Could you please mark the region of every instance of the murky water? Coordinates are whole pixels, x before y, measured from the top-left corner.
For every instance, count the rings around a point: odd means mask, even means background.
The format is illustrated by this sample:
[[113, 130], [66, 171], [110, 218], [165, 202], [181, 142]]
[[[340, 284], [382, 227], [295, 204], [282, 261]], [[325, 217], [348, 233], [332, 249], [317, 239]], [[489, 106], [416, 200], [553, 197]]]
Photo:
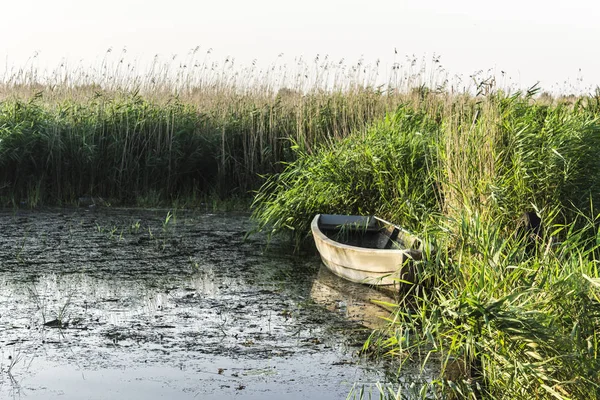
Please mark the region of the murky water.
[[35, 399], [193, 399], [234, 398], [249, 399], [344, 399], [354, 384], [369, 385], [383, 377], [356, 355], [368, 331], [386, 312], [368, 303], [368, 298], [382, 296], [377, 292], [343, 281], [322, 270], [316, 254], [294, 255], [286, 243], [274, 242], [267, 247], [264, 238], [242, 239], [251, 225], [246, 215], [214, 215], [180, 211], [169, 215], [167, 210], [122, 210], [105, 208], [34, 211], [0, 211], [0, 398]]

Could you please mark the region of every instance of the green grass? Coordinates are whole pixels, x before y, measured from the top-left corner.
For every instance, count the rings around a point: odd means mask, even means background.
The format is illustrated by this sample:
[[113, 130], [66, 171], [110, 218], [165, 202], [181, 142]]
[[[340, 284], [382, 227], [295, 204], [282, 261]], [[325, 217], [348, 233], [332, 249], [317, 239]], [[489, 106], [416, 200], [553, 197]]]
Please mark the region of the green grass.
[[[425, 101], [407, 103], [384, 120], [334, 143], [325, 144], [311, 152], [297, 150], [298, 159], [288, 165], [282, 173], [272, 176], [256, 194], [253, 214], [261, 229], [274, 233], [291, 233], [299, 242], [307, 237], [310, 218], [317, 213], [378, 214], [405, 226], [434, 243], [435, 252], [416, 264], [416, 280], [406, 290], [386, 328], [374, 333], [364, 348], [399, 361], [400, 374], [405, 363], [422, 363], [428, 379], [419, 392], [423, 398], [550, 399], [588, 399], [600, 396], [600, 364], [599, 359], [600, 309], [598, 215], [593, 206], [600, 200], [599, 117], [595, 98], [581, 98], [574, 104], [544, 104], [535, 100], [536, 90], [509, 96], [496, 92], [483, 97], [454, 97], [429, 94]], [[527, 211], [537, 211], [542, 220], [542, 232], [535, 238], [524, 229], [522, 214]], [[395, 398], [388, 391], [383, 398]]]
[[[154, 198], [169, 202], [179, 198], [195, 198], [210, 196], [217, 198], [246, 197], [262, 183], [261, 175], [280, 171], [280, 162], [293, 161], [292, 140], [306, 150], [342, 137], [385, 115], [390, 99], [366, 89], [352, 94], [331, 93], [295, 94], [251, 97], [241, 94], [231, 94], [212, 103], [195, 103], [192, 98], [182, 99], [171, 94], [157, 101], [134, 93], [112, 93], [98, 92], [88, 97], [74, 99], [49, 98], [53, 94], [42, 91], [39, 96], [28, 99], [7, 99], [0, 103], [0, 197], [7, 203], [24, 203], [31, 205], [72, 203], [82, 196], [99, 196], [117, 203], [135, 204], [138, 198]], [[373, 102], [377, 106], [363, 114], [359, 110]]]
[[423, 83], [430, 80], [435, 85], [433, 76], [426, 75], [416, 59], [407, 68], [395, 63], [388, 82], [382, 85], [376, 78], [382, 74], [378, 63], [371, 65], [360, 60], [352, 64], [323, 57], [312, 60], [299, 59], [292, 66], [277, 62], [268, 68], [237, 65], [232, 59], [214, 60], [196, 48], [183, 57], [175, 57], [166, 61], [156, 58], [146, 71], [139, 70], [136, 61], [127, 59], [125, 50], [120, 53], [109, 50], [98, 65], [68, 67], [64, 63], [53, 70], [41, 71], [32, 66], [7, 70], [0, 81], [0, 205], [74, 204], [81, 197], [101, 197], [112, 204], [193, 202], [197, 199], [248, 198], [264, 181], [262, 176], [282, 171], [282, 163], [296, 160], [293, 143], [308, 153], [325, 143], [332, 143], [368, 126], [410, 99], [421, 101], [429, 91]]
[[288, 164], [283, 172], [270, 178], [256, 195], [254, 202], [254, 215], [259, 224], [259, 229], [267, 228], [274, 232], [289, 229], [302, 235], [307, 232], [312, 217], [317, 213], [378, 214], [385, 217], [394, 216], [410, 227], [415, 227], [428, 217], [428, 212], [436, 206], [436, 182], [429, 170], [435, 167], [436, 159], [434, 145], [439, 129], [427, 114], [401, 106], [396, 113], [375, 124], [364, 133], [355, 134], [332, 145], [324, 144], [310, 152], [297, 145], [293, 147], [296, 153], [297, 160]]

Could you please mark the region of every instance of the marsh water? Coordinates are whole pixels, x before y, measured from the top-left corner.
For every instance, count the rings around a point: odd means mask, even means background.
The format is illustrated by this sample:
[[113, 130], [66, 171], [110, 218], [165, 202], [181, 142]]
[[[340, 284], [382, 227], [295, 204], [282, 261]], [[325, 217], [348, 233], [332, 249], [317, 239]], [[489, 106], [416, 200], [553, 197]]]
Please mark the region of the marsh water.
[[370, 329], [389, 313], [368, 302], [382, 294], [332, 276], [322, 269], [316, 252], [309, 250], [296, 255], [286, 241], [271, 241], [269, 245], [263, 236], [243, 237], [252, 226], [246, 214], [210, 214], [188, 211], [74, 208], [29, 211], [17, 210], [0, 211], [0, 398], [26, 399], [224, 399], [344, 399], [354, 385], [372, 388], [374, 383], [385, 378], [382, 369], [372, 362], [357, 355]]

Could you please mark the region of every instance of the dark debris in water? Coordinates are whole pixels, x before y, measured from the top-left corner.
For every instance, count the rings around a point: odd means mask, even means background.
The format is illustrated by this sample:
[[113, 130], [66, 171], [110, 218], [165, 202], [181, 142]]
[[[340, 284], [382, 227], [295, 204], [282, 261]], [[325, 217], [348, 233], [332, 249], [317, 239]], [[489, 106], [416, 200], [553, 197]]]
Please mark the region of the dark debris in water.
[[[0, 211], [0, 345], [4, 359], [8, 350], [18, 353], [21, 363], [13, 363], [10, 373], [30, 389], [28, 398], [48, 398], [57, 382], [44, 379], [44, 371], [51, 370], [56, 374], [102, 370], [106, 376], [124, 370], [137, 371], [141, 368], [162, 368], [156, 378], [170, 387], [189, 388], [176, 398], [210, 398], [212, 392], [227, 397], [220, 388], [226, 386], [231, 393], [246, 393], [252, 398], [278, 398], [290, 393], [303, 393], [296, 398], [344, 398], [353, 383], [369, 375], [355, 356], [368, 331], [359, 325], [361, 318], [349, 318], [349, 308], [329, 307], [340, 302], [340, 292], [318, 279], [319, 261], [315, 254], [295, 256], [288, 244], [273, 242], [267, 247], [263, 237], [244, 241], [245, 234], [252, 226], [244, 214], [211, 215], [180, 211], [167, 220], [167, 210], [82, 209], [35, 211], [11, 210]], [[177, 366], [182, 371], [213, 371], [208, 378], [191, 383], [188, 373], [163, 372]], [[81, 384], [71, 379], [71, 386], [61, 389], [64, 398], [77, 398]], [[127, 391], [115, 377], [112, 383], [123, 399]], [[0, 384], [0, 397], [13, 387]], [[353, 310], [366, 309], [366, 303], [357, 301]], [[234, 372], [238, 365], [245, 365], [246, 370]]]

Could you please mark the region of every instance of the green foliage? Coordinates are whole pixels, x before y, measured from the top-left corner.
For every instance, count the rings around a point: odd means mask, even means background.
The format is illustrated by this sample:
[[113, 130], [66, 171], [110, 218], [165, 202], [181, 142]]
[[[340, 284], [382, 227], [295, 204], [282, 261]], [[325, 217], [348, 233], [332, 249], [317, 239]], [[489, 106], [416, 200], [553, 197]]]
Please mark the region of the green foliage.
[[79, 196], [92, 195], [127, 200], [139, 194], [155, 190], [167, 196], [171, 193], [179, 193], [189, 188], [202, 189], [209, 177], [207, 171], [216, 170], [216, 163], [207, 143], [214, 142], [216, 133], [210, 130], [199, 133], [203, 118], [189, 107], [174, 102], [162, 108], [135, 97], [120, 100], [94, 101], [84, 106], [70, 102], [59, 103], [54, 109], [34, 101], [26, 103], [20, 101], [4, 102], [0, 106], [0, 181], [9, 183], [12, 197], [19, 199], [31, 198], [31, 184], [40, 189], [40, 202], [74, 202]]
[[497, 161], [499, 165], [497, 185], [498, 189], [497, 196], [500, 206], [514, 213], [527, 208], [533, 203], [540, 208], [561, 205], [566, 214], [571, 210], [589, 210], [590, 198], [594, 204], [600, 202], [600, 159], [596, 155], [600, 145], [600, 125], [597, 120], [599, 116], [561, 105], [553, 107], [529, 103], [531, 99], [514, 96], [500, 101], [502, 116], [501, 128], [502, 134], [502, 150]]
[[135, 204], [139, 198], [153, 198], [171, 202], [180, 197], [205, 197], [210, 194], [220, 198], [243, 197], [263, 183], [262, 174], [277, 172], [281, 162], [292, 161], [295, 156], [289, 144], [293, 141], [308, 149], [345, 136], [354, 130], [360, 130], [374, 119], [383, 117], [390, 104], [397, 104], [403, 97], [390, 98], [367, 89], [346, 92], [316, 92], [304, 94], [292, 91], [271, 97], [269, 92], [248, 95], [231, 90], [224, 93], [208, 90], [198, 99], [193, 92], [183, 99], [167, 92], [157, 99], [127, 91], [107, 92], [96, 90], [88, 96], [54, 96], [51, 88], [27, 99], [14, 98], [0, 102], [0, 196], [5, 202], [24, 203], [31, 205], [76, 202], [79, 196], [100, 196], [114, 201]]
[[436, 165], [434, 146], [438, 131], [434, 123], [422, 112], [416, 112], [407, 107], [401, 107], [396, 113], [385, 118], [383, 122], [374, 125], [364, 133], [358, 132], [332, 145], [323, 145], [311, 152], [295, 145], [296, 161], [288, 164], [283, 172], [268, 179], [255, 197], [253, 217], [261, 223], [259, 229], [269, 227], [273, 233], [283, 230], [291, 230], [298, 233], [298, 239], [307, 232], [311, 217], [318, 213], [364, 214], [392, 215], [400, 222], [410, 227], [417, 227], [437, 205], [435, 174], [430, 169]]
[[[476, 216], [465, 216], [458, 222], [461, 241], [456, 249], [442, 248], [435, 258], [421, 267], [422, 276], [433, 277], [434, 283], [426, 289], [415, 286], [408, 302], [401, 304], [387, 328], [373, 334], [368, 344], [404, 362], [423, 361], [425, 369], [437, 362], [440, 373], [424, 387], [433, 398], [539, 399], [582, 399], [597, 398], [600, 394], [599, 332], [600, 328], [600, 286], [597, 278], [598, 246], [587, 246], [585, 240], [594, 229], [594, 220], [582, 230], [573, 224], [569, 228], [568, 239], [545, 248], [534, 257], [525, 257], [527, 244], [513, 236], [506, 237], [500, 224], [494, 222], [486, 223]], [[551, 229], [560, 228], [549, 221]]]
[[[286, 165], [285, 171], [268, 179], [255, 198], [254, 215], [262, 229], [278, 232], [292, 231], [296, 238], [305, 238], [309, 222], [316, 213], [378, 214], [427, 236], [437, 251], [415, 264], [416, 284], [407, 288], [387, 326], [373, 334], [365, 348], [398, 360], [403, 365], [420, 360], [428, 377], [417, 395], [422, 398], [549, 399], [587, 399], [600, 397], [600, 297], [598, 219], [593, 207], [600, 199], [600, 157], [600, 123], [592, 98], [587, 105], [543, 104], [534, 101], [535, 90], [508, 97], [496, 93], [483, 98], [437, 97], [423, 92], [419, 101], [407, 103], [393, 115], [365, 131], [310, 151], [297, 145], [297, 160]], [[534, 234], [521, 217], [525, 211], [537, 211], [543, 221], [539, 234]], [[401, 390], [381, 392], [382, 398], [395, 398]]]

